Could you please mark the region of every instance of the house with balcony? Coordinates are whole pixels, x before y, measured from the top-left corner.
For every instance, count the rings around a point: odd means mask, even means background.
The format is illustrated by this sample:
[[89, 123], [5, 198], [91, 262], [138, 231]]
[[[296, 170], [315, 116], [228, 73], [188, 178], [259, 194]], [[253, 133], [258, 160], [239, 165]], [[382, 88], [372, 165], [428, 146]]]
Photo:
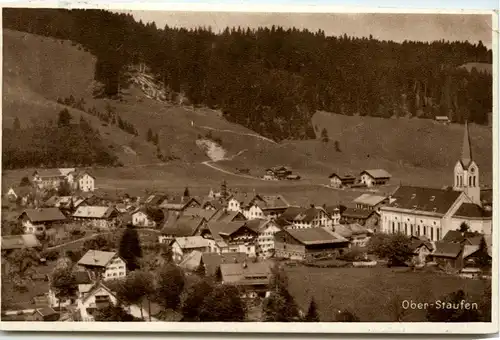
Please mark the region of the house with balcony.
[[47, 229], [52, 227], [63, 223], [67, 220], [65, 215], [57, 208], [36, 208], [34, 209], [26, 209], [18, 218], [22, 224], [25, 232], [27, 234], [43, 235]]
[[77, 268], [82, 271], [87, 271], [93, 280], [101, 279], [106, 281], [107, 280], [120, 279], [125, 278], [127, 271], [125, 260], [122, 259], [116, 252], [112, 252], [96, 250], [88, 250], [84, 255], [77, 263]]

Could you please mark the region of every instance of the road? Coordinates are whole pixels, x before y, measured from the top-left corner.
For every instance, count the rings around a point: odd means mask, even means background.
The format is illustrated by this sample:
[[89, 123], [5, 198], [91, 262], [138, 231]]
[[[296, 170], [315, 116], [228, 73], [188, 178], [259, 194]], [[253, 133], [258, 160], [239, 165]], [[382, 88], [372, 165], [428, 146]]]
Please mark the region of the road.
[[204, 129], [220, 132], [223, 132], [236, 134], [241, 135], [253, 137], [262, 140], [269, 142], [273, 144], [279, 144], [273, 140], [270, 139], [257, 134], [247, 133], [239, 132], [231, 130], [223, 129], [218, 129], [206, 126], [197, 126]]

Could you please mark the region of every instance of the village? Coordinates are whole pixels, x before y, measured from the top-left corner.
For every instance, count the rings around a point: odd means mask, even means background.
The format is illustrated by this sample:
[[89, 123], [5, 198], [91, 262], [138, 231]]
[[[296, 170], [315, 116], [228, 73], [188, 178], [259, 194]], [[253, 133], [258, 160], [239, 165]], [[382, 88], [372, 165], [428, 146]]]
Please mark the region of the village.
[[[90, 170], [69, 168], [36, 170], [30, 177], [19, 178], [20, 184], [5, 189], [2, 204], [2, 278], [7, 278], [11, 299], [2, 299], [2, 319], [30, 321], [95, 321], [95, 312], [119, 301], [115, 288], [117, 281], [124, 280], [134, 271], [131, 261], [122, 257], [123, 250], [117, 241], [133, 230], [139, 237], [144, 265], [153, 271], [162, 263], [171, 263], [188, 276], [212, 277], [222, 285], [236, 287], [248, 311], [261, 308], [259, 302], [269, 296], [276, 266], [310, 266], [335, 271], [340, 267], [352, 267], [359, 271], [381, 266], [401, 266], [416, 271], [427, 268], [470, 280], [491, 279], [492, 190], [480, 185], [479, 169], [472, 156], [469, 131], [466, 123], [461, 153], [451, 175], [453, 187], [436, 188], [401, 185], [389, 196], [367, 191], [352, 201], [333, 204], [294, 206], [279, 191], [272, 195], [255, 192], [236, 192], [224, 181], [218, 190], [210, 190], [204, 197], [192, 196], [187, 185], [183, 193], [156, 192], [144, 197], [110, 195], [99, 191], [99, 181]], [[367, 189], [383, 186], [391, 181], [391, 175], [383, 169], [361, 170], [358, 175], [332, 173], [324, 182], [332, 190]], [[129, 303], [127, 312], [135, 318], [153, 321], [180, 321], [184, 316], [173, 308], [166, 318], [164, 309], [148, 300], [149, 308], [141, 302]], [[75, 289], [70, 294], [62, 293], [52, 281], [51, 268], [65, 261], [74, 278]], [[370, 240], [377, 239], [402, 243], [391, 236], [404, 236], [407, 255], [404, 259], [371, 247]], [[267, 179], [297, 179], [285, 165], [266, 170]]]

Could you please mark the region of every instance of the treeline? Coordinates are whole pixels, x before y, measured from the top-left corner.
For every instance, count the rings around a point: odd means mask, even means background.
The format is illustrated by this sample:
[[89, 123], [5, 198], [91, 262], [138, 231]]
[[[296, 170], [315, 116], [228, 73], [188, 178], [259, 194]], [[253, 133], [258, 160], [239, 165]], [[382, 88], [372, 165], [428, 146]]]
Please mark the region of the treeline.
[[228, 28], [218, 35], [206, 28], [190, 29], [165, 27], [159, 30], [155, 25], [136, 22], [131, 15], [113, 13], [101, 10], [4, 9], [4, 27], [77, 42], [98, 57], [95, 77], [104, 84], [104, 95], [115, 96], [126, 83], [127, 65], [145, 63], [165, 86], [170, 95], [179, 94], [195, 105], [203, 105], [222, 110], [226, 118], [277, 140], [288, 138], [314, 138], [315, 134], [310, 122], [311, 117], [318, 109], [348, 115], [363, 115], [384, 117], [405, 116], [432, 118], [438, 115], [447, 115], [455, 122], [471, 121], [480, 124], [488, 124], [488, 113], [492, 111], [492, 76], [486, 73], [470, 72], [459, 66], [469, 62], [492, 62], [492, 52], [481, 43], [436, 41], [431, 43], [407, 41], [400, 43], [364, 38], [326, 36], [322, 30], [315, 32], [277, 27], [253, 29]]
[[72, 117], [66, 109], [59, 113], [57, 124], [50, 122], [42, 126], [32, 126], [20, 128], [17, 118], [12, 128], [4, 127], [3, 132], [3, 169], [9, 169], [35, 167], [76, 167], [96, 165], [113, 166], [120, 165], [116, 156], [109, 152], [98, 134], [82, 116], [78, 123], [71, 123]]
[[62, 99], [63, 98], [58, 98], [57, 102], [61, 104], [69, 106], [85, 112], [94, 116], [98, 118], [104, 123], [118, 126], [122, 130], [132, 135], [137, 136], [139, 135], [138, 131], [133, 124], [121, 118], [116, 112], [114, 107], [108, 104], [106, 107], [104, 112], [98, 110], [94, 107], [88, 108], [85, 107], [85, 100], [81, 98], [77, 100], [71, 95], [70, 97]]

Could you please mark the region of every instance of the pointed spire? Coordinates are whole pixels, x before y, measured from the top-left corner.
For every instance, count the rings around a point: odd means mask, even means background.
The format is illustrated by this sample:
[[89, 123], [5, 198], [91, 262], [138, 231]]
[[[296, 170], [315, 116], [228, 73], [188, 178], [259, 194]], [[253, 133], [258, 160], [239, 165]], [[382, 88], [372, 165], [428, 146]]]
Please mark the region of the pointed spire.
[[465, 121], [465, 126], [463, 142], [462, 148], [461, 161], [463, 168], [467, 168], [472, 160], [472, 156], [470, 139], [468, 125], [467, 121]]

